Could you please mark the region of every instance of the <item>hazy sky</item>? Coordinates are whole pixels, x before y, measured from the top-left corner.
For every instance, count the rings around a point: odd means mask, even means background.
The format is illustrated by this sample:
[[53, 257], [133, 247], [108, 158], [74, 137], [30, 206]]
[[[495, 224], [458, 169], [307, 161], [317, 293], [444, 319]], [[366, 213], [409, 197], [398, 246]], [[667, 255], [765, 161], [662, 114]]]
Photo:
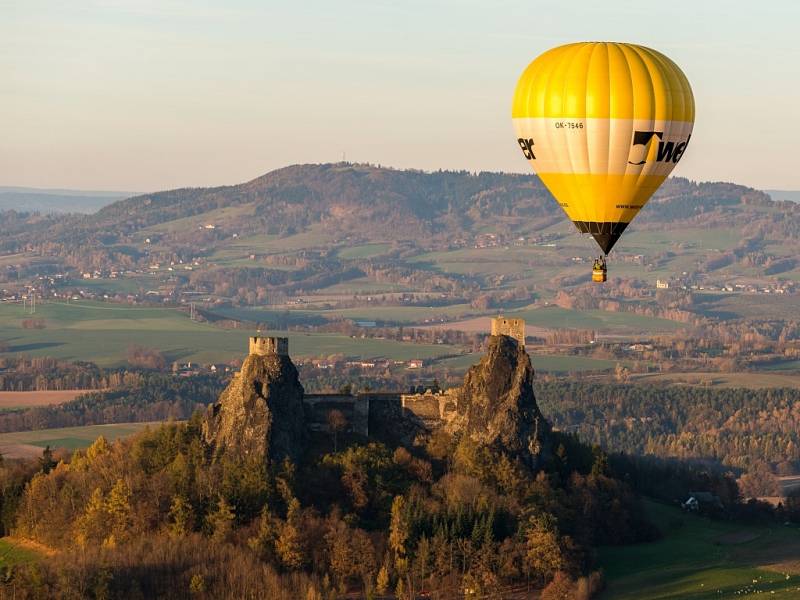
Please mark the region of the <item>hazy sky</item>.
[[645, 44], [666, 53], [684, 69], [695, 91], [698, 118], [690, 147], [674, 174], [701, 180], [728, 180], [763, 188], [800, 189], [797, 147], [800, 143], [800, 2], [786, 0], [736, 1], [579, 1], [427, 0], [226, 0], [0, 0], [0, 184], [147, 191], [174, 187], [237, 183], [291, 163], [348, 160], [401, 167], [525, 171], [529, 169], [516, 145], [510, 118], [510, 101], [519, 73], [535, 56], [552, 46], [579, 40], [614, 40]]

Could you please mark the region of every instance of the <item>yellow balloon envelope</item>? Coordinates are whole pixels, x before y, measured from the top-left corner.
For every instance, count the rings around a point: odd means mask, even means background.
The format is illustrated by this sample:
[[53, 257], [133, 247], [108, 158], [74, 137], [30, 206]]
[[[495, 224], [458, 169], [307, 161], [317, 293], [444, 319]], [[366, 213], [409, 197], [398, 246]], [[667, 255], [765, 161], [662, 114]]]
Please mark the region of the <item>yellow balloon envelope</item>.
[[584, 42], [556, 47], [539, 56], [522, 73], [514, 94], [512, 116], [520, 149], [544, 184], [580, 231], [592, 235], [604, 253], [609, 252], [624, 230], [681, 159], [690, 140], [695, 115], [694, 98], [687, 78], [677, 65], [661, 53], [640, 45], [605, 42]]

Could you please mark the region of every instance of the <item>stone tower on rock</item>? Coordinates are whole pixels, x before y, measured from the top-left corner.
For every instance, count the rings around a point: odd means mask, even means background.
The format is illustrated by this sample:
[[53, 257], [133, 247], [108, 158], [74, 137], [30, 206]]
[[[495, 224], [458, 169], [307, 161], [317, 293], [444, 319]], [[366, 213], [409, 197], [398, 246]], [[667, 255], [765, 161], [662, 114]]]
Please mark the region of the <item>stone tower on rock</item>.
[[301, 453], [306, 446], [308, 434], [305, 422], [303, 404], [304, 389], [300, 383], [297, 370], [289, 356], [287, 338], [263, 337], [250, 337], [249, 353], [240, 370], [220, 396], [218, 401], [209, 407], [203, 426], [203, 439], [211, 449], [215, 459], [229, 452], [239, 457], [258, 457], [267, 462], [276, 462], [288, 457], [295, 462], [299, 461]]

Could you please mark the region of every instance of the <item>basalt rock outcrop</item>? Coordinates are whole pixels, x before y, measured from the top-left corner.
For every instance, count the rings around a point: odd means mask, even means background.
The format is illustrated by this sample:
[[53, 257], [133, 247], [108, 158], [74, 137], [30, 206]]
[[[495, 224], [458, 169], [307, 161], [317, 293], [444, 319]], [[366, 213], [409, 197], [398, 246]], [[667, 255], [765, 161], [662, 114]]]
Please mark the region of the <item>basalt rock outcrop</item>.
[[460, 432], [479, 444], [516, 456], [533, 467], [538, 465], [544, 453], [550, 428], [540, 411], [535, 398], [533, 388], [534, 371], [530, 359], [523, 346], [513, 338], [505, 335], [492, 335], [489, 339], [487, 352], [480, 362], [470, 368], [459, 391], [456, 414], [445, 427], [452, 433]]
[[[379, 440], [391, 445], [414, 445], [439, 428], [517, 458], [535, 469], [548, 454], [550, 429], [537, 405], [533, 390], [533, 370], [530, 359], [519, 339], [524, 339], [524, 331], [520, 329], [517, 336], [503, 334], [491, 335], [485, 356], [468, 371], [462, 387], [442, 392], [429, 390], [423, 394], [372, 393], [356, 395], [317, 395], [306, 398], [295, 367], [289, 356], [286, 338], [250, 337], [250, 351], [241, 368], [215, 404], [209, 407], [203, 426], [203, 437], [214, 459], [227, 455], [237, 459], [254, 457], [273, 464], [287, 458], [298, 464], [313, 432], [327, 432], [326, 413], [334, 409], [344, 412], [352, 434]], [[509, 327], [517, 324], [504, 320]]]
[[297, 463], [306, 445], [308, 434], [304, 417], [303, 400], [304, 389], [300, 383], [297, 370], [288, 355], [272, 353], [262, 355], [250, 353], [245, 360], [240, 370], [220, 396], [218, 402], [209, 407], [203, 426], [203, 438], [211, 450], [215, 459], [228, 452], [238, 458], [253, 457], [263, 458], [265, 462], [278, 462], [287, 457]]

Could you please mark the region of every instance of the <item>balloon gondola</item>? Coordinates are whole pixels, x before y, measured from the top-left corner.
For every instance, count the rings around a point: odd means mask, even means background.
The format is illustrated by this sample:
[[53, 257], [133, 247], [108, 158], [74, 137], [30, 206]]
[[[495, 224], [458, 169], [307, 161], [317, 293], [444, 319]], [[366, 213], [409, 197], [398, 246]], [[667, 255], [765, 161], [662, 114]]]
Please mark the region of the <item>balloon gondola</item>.
[[593, 266], [592, 281], [603, 282], [608, 278], [605, 259], [629, 224], [681, 159], [690, 141], [695, 115], [694, 97], [686, 76], [673, 61], [655, 50], [634, 44], [607, 42], [581, 42], [557, 47], [547, 51], [530, 63], [519, 78], [512, 104], [512, 116], [519, 146], [538, 176], [579, 231], [592, 236], [604, 255]]

